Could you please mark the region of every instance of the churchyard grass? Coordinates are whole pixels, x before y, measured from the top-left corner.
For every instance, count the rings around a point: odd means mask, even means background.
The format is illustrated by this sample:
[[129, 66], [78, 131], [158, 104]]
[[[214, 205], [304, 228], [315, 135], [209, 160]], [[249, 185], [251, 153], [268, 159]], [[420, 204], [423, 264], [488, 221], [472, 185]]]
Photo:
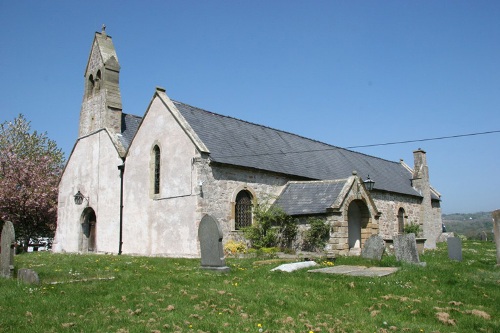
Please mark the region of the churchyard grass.
[[308, 332], [500, 332], [500, 268], [496, 266], [494, 243], [485, 242], [463, 242], [463, 262], [449, 261], [445, 244], [440, 244], [437, 250], [427, 252], [419, 259], [427, 263], [426, 267], [396, 263], [395, 258], [385, 255], [380, 263], [359, 258], [337, 258], [335, 265], [399, 266], [400, 270], [393, 275], [377, 278], [308, 273], [307, 269], [290, 273], [269, 271], [278, 264], [275, 260], [266, 263], [263, 258], [243, 259], [226, 259], [231, 272], [225, 275], [199, 269], [199, 260], [137, 257], [129, 256], [29, 253], [15, 256], [16, 268], [31, 268], [38, 272], [42, 283], [38, 286], [19, 283], [15, 280], [0, 279], [0, 332]]

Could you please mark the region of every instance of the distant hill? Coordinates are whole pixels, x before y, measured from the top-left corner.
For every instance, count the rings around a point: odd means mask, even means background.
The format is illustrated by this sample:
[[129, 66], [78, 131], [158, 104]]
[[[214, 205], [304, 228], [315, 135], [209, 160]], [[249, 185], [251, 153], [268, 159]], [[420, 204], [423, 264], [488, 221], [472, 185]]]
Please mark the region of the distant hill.
[[493, 231], [492, 233], [493, 225], [491, 212], [479, 212], [477, 213], [469, 213], [461, 214], [457, 213], [451, 214], [442, 214], [442, 220], [446, 227], [447, 232], [453, 232], [465, 236], [469, 239], [485, 240], [492, 241], [493, 239]]

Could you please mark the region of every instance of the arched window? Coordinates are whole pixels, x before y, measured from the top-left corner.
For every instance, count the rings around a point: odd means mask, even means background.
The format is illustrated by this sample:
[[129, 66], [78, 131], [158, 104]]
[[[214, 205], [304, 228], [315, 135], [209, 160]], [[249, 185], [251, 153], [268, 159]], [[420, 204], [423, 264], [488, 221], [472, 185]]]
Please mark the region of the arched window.
[[91, 74], [88, 79], [87, 86], [87, 97], [88, 97], [92, 96], [94, 88], [95, 82], [92, 74]]
[[397, 220], [398, 218], [398, 231], [399, 233], [403, 233], [404, 232], [405, 222], [405, 210], [402, 208], [401, 207], [398, 211]]
[[160, 192], [160, 156], [161, 158], [160, 152], [160, 148], [156, 144], [153, 149], [154, 161], [154, 194], [159, 194]]
[[248, 191], [244, 190], [238, 193], [236, 198], [235, 205], [235, 230], [240, 230], [244, 228], [252, 225], [252, 196]]
[[101, 81], [101, 72], [102, 71], [98, 70], [95, 80], [95, 90], [97, 93], [100, 89]]

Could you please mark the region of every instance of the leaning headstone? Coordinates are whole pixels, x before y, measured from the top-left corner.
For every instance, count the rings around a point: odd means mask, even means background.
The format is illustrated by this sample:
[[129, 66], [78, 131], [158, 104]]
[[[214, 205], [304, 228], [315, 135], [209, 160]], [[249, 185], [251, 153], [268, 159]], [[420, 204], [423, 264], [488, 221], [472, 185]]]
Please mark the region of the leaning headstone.
[[448, 251], [449, 259], [453, 260], [462, 261], [462, 246], [460, 238], [456, 237], [451, 237], [447, 239]]
[[32, 284], [40, 284], [40, 280], [38, 275], [36, 271], [30, 269], [22, 268], [24, 269], [19, 269], [17, 273], [17, 281]]
[[0, 276], [11, 278], [13, 274], [14, 267], [15, 237], [15, 233], [13, 224], [9, 221], [5, 221], [2, 231], [1, 238], [1, 247]]
[[229, 267], [226, 266], [224, 256], [222, 241], [223, 235], [218, 223], [214, 218], [209, 215], [205, 215], [201, 220], [198, 231], [198, 237], [200, 242], [201, 262], [201, 268], [215, 270], [223, 272], [230, 271]]
[[411, 233], [409, 234], [398, 235], [394, 237], [394, 244], [396, 259], [398, 261], [403, 261], [409, 263], [413, 263], [420, 264], [416, 241], [415, 234]]
[[383, 239], [378, 235], [373, 235], [367, 239], [364, 245], [361, 255], [363, 258], [380, 261], [382, 258], [385, 248], [385, 243]]
[[494, 237], [496, 245], [497, 259], [497, 265], [500, 265], [500, 210], [496, 210], [492, 212], [493, 224]]

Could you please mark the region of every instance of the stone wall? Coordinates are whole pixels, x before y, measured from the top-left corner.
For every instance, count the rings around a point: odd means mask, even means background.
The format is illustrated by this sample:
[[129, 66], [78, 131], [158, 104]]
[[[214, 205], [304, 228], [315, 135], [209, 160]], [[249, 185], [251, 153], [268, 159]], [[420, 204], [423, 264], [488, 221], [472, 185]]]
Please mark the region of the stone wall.
[[405, 213], [405, 223], [417, 223], [421, 224], [420, 217], [421, 204], [422, 198], [404, 195], [395, 193], [372, 191], [371, 194], [377, 207], [382, 214], [379, 219], [380, 230], [379, 235], [383, 238], [391, 239], [395, 235], [399, 234], [398, 225], [398, 212], [400, 208], [403, 208]]
[[[244, 239], [243, 232], [234, 230], [234, 203], [237, 193], [242, 190], [246, 190], [251, 193], [255, 202], [272, 202], [281, 192], [288, 181], [293, 180], [281, 175], [266, 172], [210, 163], [208, 156], [202, 156], [195, 159], [194, 163], [197, 182], [202, 184], [198, 203], [197, 216], [199, 221], [206, 214], [210, 214], [219, 222], [224, 235], [223, 243], [231, 239], [239, 241]], [[391, 238], [399, 233], [398, 226], [398, 210], [403, 207], [405, 214], [405, 222], [418, 223], [422, 225], [421, 217], [421, 198], [393, 193], [372, 191], [370, 195], [376, 208], [372, 208], [367, 194], [351, 193], [347, 196], [342, 211], [335, 213], [330, 213], [319, 216], [331, 225], [331, 237], [325, 249], [328, 253], [335, 255], [349, 255], [348, 232], [348, 215], [347, 210], [351, 200], [362, 199], [370, 211], [367, 223], [361, 230], [361, 247], [370, 236], [377, 233], [384, 238]], [[308, 228], [306, 223], [307, 217], [301, 217], [299, 225], [299, 236], [293, 247], [299, 249], [302, 243], [302, 235]], [[435, 224], [440, 224], [440, 210], [438, 202], [434, 202], [433, 209]], [[377, 209], [381, 214], [377, 216]]]
[[209, 214], [215, 218], [219, 223], [224, 235], [223, 243], [231, 239], [240, 241], [244, 239], [242, 231], [235, 230], [234, 223], [234, 206], [236, 195], [242, 190], [246, 190], [252, 194], [254, 203], [271, 202], [278, 196], [289, 179], [280, 175], [259, 171], [227, 166], [209, 162], [207, 156], [196, 159], [197, 172], [198, 183], [202, 183], [202, 194], [199, 198], [198, 209], [201, 216]]

